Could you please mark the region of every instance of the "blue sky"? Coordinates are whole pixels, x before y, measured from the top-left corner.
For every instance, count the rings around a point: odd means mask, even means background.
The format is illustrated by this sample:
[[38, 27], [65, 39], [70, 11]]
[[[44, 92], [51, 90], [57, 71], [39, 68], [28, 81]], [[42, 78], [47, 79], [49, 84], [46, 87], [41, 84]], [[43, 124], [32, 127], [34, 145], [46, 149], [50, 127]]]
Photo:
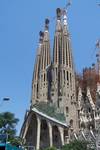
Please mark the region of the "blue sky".
[[[17, 127], [18, 133], [23, 121], [25, 110], [29, 108], [29, 104], [31, 95], [31, 84], [35, 58], [36, 54], [36, 50], [38, 43], [38, 35], [39, 31], [44, 29], [44, 21], [47, 16], [50, 20], [50, 37], [51, 45], [53, 42], [53, 38], [55, 27], [55, 20], [52, 18], [55, 17], [55, 11], [58, 6], [62, 8], [66, 5], [67, 1], [65, 0], [0, 0], [0, 101], [2, 101], [3, 97], [9, 96], [12, 99], [8, 102], [3, 102], [0, 106], [0, 112], [6, 111], [10, 111], [14, 113], [20, 120], [20, 121]], [[91, 64], [95, 62], [95, 58], [96, 50], [94, 53], [95, 44], [96, 40], [100, 37], [100, 7], [96, 4], [100, 1], [92, 0], [72, 0], [72, 5], [69, 9], [68, 16], [69, 28], [71, 35], [73, 51], [74, 57], [75, 67], [77, 71], [81, 71], [83, 67], [87, 66], [91, 66]]]

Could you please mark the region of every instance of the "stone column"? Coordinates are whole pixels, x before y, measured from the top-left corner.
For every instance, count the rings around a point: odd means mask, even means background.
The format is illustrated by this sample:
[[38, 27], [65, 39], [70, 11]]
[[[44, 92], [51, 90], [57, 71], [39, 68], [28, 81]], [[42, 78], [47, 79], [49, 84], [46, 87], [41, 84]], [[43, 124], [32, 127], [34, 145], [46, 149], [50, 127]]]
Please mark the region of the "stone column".
[[28, 128], [28, 124], [26, 124], [25, 130], [23, 136], [23, 138], [24, 140], [27, 133]]
[[40, 148], [40, 139], [41, 127], [41, 121], [38, 115], [37, 117], [37, 137], [36, 150], [39, 150]]
[[23, 135], [22, 134], [23, 139], [24, 139], [26, 135], [31, 121], [31, 116], [33, 115], [30, 115], [27, 120], [26, 124], [25, 125], [25, 129]]
[[62, 127], [58, 127], [60, 134], [62, 145], [64, 145], [64, 129]]
[[49, 134], [50, 143], [50, 147], [54, 146], [53, 145], [53, 141], [52, 130], [52, 126], [50, 122], [48, 122]]

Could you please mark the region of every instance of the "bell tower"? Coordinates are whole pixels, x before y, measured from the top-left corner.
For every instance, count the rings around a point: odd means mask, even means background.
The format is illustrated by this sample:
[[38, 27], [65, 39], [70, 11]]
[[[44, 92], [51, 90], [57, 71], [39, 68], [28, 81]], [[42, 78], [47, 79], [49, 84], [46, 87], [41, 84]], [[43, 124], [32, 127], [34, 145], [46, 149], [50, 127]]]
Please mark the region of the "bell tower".
[[45, 21], [45, 28], [43, 40], [43, 48], [41, 52], [40, 68], [40, 97], [41, 101], [46, 102], [48, 102], [49, 101], [48, 96], [48, 89], [49, 85], [48, 84], [47, 71], [47, 67], [51, 64], [50, 51], [50, 46], [49, 31], [49, 21], [47, 18]]
[[32, 92], [31, 101], [31, 105], [35, 104], [38, 100], [39, 102], [39, 86], [40, 82], [39, 84], [40, 76], [40, 66], [41, 56], [41, 52], [43, 48], [43, 40], [44, 34], [41, 30], [39, 34], [40, 35], [39, 44], [37, 50], [37, 54], [35, 62], [34, 70], [33, 74], [32, 87]]
[[72, 127], [72, 128], [77, 129], [77, 113], [76, 100], [75, 81], [75, 75], [73, 61], [72, 52], [70, 35], [68, 30], [68, 26], [66, 10], [61, 10], [59, 7], [56, 12], [57, 12], [56, 30], [55, 31], [54, 39], [53, 58], [53, 79], [51, 91], [51, 98], [54, 104], [55, 104], [59, 111], [64, 112], [65, 116], [66, 116], [66, 120], [69, 120], [69, 122]]

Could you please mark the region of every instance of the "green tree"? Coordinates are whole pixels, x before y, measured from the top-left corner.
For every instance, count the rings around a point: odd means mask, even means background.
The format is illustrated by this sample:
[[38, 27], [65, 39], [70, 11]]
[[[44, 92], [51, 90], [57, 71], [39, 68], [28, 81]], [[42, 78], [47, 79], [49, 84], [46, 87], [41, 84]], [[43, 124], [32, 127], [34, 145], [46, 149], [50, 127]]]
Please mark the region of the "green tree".
[[14, 138], [10, 140], [10, 143], [15, 146], [18, 147], [23, 145], [23, 139], [17, 136], [15, 137]]
[[19, 120], [19, 119], [14, 117], [16, 116], [12, 113], [10, 112], [3, 112], [5, 113], [0, 113], [0, 134], [7, 134], [8, 136], [8, 141], [12, 140], [12, 138], [13, 140], [16, 135], [16, 126]]
[[57, 148], [55, 147], [49, 147], [44, 150], [57, 150]]
[[87, 149], [87, 145], [88, 143], [84, 141], [80, 141], [77, 140], [73, 141], [68, 144], [63, 146], [62, 149], [63, 150], [88, 150], [86, 149], [91, 150], [93, 150], [88, 148]]

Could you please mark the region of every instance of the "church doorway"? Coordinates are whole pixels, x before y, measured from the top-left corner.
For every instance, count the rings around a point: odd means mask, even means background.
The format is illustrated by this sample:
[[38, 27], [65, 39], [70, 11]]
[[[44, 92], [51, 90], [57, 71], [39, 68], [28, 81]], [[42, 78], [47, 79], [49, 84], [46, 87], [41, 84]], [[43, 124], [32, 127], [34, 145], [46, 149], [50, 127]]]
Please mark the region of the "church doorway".
[[46, 148], [50, 146], [49, 132], [49, 130], [48, 125], [46, 120], [41, 120], [41, 129], [40, 142], [40, 149]]
[[31, 118], [29, 119], [31, 120], [30, 123], [27, 134], [26, 135], [26, 145], [30, 147], [33, 146], [31, 147], [36, 147], [37, 137], [37, 118], [35, 114], [32, 114]]
[[53, 126], [53, 131], [52, 129], [53, 133], [53, 145], [58, 148], [60, 148], [62, 144], [61, 142], [61, 138], [59, 130], [57, 126], [55, 126], [57, 125]]

